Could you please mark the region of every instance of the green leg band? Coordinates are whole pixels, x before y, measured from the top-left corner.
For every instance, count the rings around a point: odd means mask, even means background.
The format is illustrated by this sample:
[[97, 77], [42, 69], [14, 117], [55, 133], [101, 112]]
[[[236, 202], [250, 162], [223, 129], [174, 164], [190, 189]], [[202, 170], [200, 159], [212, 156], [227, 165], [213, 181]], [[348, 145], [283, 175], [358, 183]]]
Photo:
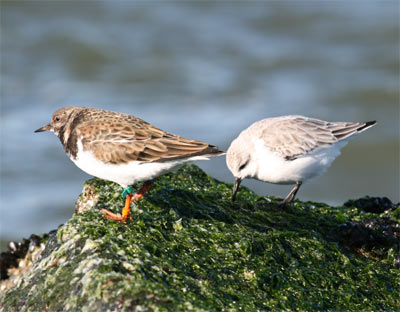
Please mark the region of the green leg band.
[[132, 193], [132, 188], [129, 186], [128, 188], [124, 189], [121, 195], [124, 200], [128, 194]]

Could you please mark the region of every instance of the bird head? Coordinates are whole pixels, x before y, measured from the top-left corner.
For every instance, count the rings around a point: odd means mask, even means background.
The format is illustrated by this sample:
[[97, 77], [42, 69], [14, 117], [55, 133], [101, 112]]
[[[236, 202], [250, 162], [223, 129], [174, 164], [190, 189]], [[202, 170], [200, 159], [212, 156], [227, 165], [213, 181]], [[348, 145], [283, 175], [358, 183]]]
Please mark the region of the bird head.
[[58, 109], [53, 115], [50, 123], [34, 131], [35, 133], [40, 132], [49, 131], [54, 132], [57, 136], [60, 131], [65, 125], [68, 121], [70, 119], [71, 115], [84, 108], [81, 107], [69, 106]]

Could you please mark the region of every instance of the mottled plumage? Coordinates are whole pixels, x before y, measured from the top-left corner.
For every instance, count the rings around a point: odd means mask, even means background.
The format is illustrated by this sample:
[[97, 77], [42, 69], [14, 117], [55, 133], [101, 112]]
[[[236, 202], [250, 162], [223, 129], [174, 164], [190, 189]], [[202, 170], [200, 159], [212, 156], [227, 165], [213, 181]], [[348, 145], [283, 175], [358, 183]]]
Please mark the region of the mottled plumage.
[[214, 146], [206, 143], [185, 138], [164, 131], [132, 115], [91, 108], [69, 106], [61, 108], [54, 113], [51, 122], [47, 125], [34, 132], [51, 131], [58, 136], [68, 156], [82, 170], [94, 176], [119, 183], [122, 187], [126, 187], [136, 182], [152, 179], [179, 166], [185, 162], [194, 160], [207, 159], [211, 156], [217, 156], [225, 154]]
[[373, 126], [375, 121], [362, 123], [356, 122], [329, 122], [307, 117], [294, 115], [266, 119], [256, 122], [240, 133], [239, 137], [233, 141], [227, 152], [227, 164], [236, 179], [233, 196], [235, 200], [236, 193], [242, 179], [247, 178], [252, 178], [267, 182], [281, 184], [297, 184], [284, 201], [285, 203], [293, 200], [300, 185], [305, 181], [321, 174], [328, 168], [336, 157], [340, 154], [340, 150], [352, 136], [361, 132]]
[[149, 162], [161, 162], [196, 156], [204, 156], [222, 153], [216, 147], [203, 142], [187, 139], [164, 131], [136, 117], [126, 114], [97, 109], [81, 107], [64, 107], [54, 113], [51, 124], [59, 137], [68, 155], [73, 159], [77, 159], [77, 139], [81, 140], [83, 151], [91, 151], [99, 161], [112, 164], [120, 164], [132, 161]]

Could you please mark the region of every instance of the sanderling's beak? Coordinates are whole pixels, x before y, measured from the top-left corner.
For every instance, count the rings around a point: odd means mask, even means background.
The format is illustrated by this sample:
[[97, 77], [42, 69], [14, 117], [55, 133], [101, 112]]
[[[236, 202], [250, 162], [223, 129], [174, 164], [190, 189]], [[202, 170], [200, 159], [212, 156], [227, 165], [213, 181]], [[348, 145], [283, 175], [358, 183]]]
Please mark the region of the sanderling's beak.
[[235, 178], [234, 187], [233, 185], [232, 201], [233, 203], [236, 199], [236, 194], [240, 185], [241, 181], [241, 178]]
[[52, 128], [50, 124], [48, 124], [34, 131], [35, 133], [39, 132], [50, 131]]

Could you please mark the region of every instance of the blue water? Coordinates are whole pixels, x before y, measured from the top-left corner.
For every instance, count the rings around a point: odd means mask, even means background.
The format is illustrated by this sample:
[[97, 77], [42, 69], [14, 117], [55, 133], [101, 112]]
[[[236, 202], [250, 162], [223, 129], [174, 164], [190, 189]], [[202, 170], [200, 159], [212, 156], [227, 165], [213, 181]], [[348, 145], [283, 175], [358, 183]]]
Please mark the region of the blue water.
[[[366, 195], [387, 196], [394, 202], [400, 201], [399, 138], [399, 5], [397, 1], [371, 2], [366, 1], [298, 2], [167, 2], [10, 2], [2, 2], [1, 25], [1, 240], [20, 239], [34, 233], [41, 233], [57, 227], [72, 215], [75, 201], [82, 189], [82, 182], [90, 177], [79, 170], [65, 155], [57, 137], [49, 133], [33, 134], [34, 130], [49, 122], [53, 112], [60, 107], [68, 105], [88, 106], [133, 114], [163, 129], [183, 136], [208, 142], [226, 150], [234, 137], [253, 122], [268, 117], [290, 114], [301, 114], [333, 121], [357, 121], [378, 120], [378, 125], [353, 140], [325, 174], [300, 188], [298, 197], [303, 200], [317, 200], [340, 206], [347, 199]], [[222, 158], [197, 164], [218, 179], [232, 183], [232, 177]], [[287, 195], [291, 186], [279, 186], [247, 180], [245, 184], [260, 194]]]

